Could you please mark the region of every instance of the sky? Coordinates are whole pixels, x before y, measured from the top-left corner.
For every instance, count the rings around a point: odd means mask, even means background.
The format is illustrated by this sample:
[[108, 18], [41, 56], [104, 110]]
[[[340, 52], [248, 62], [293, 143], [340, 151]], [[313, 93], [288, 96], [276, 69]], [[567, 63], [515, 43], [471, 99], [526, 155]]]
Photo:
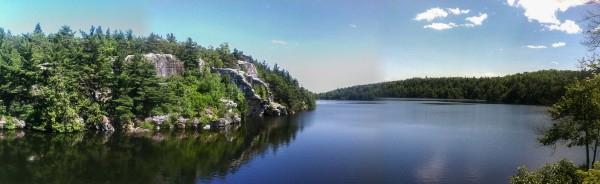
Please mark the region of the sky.
[[76, 30], [88, 31], [92, 25], [115, 30], [132, 30], [137, 36], [146, 36], [152, 33], [163, 35], [173, 33], [181, 42], [188, 36], [203, 46], [217, 46], [225, 42], [258, 60], [278, 65], [287, 70], [306, 88], [315, 92], [323, 92], [348, 86], [418, 77], [470, 77], [499, 76], [546, 69], [575, 70], [577, 61], [589, 53], [582, 43], [586, 24], [583, 17], [588, 10], [600, 12], [600, 6], [587, 4], [587, 0], [352, 0], [250, 0], [244, 1], [222, 0], [103, 0], [0, 0], [0, 26], [16, 34], [32, 32], [36, 23], [40, 23], [45, 34], [57, 32], [62, 25], [67, 25]]

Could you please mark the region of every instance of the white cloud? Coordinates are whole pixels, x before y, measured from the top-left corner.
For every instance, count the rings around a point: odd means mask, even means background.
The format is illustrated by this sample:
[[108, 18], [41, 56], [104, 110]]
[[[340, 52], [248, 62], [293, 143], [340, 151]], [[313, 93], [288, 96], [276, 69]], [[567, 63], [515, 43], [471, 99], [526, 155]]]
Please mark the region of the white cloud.
[[509, 6], [513, 6], [515, 1], [516, 0], [507, 0], [507, 2]]
[[449, 24], [443, 23], [434, 23], [424, 26], [424, 28], [429, 28], [437, 30], [440, 30], [451, 29], [457, 26], [455, 23], [447, 23]]
[[559, 65], [559, 63], [557, 62], [552, 62], [552, 64]]
[[548, 47], [541, 45], [540, 45], [528, 45], [525, 47], [532, 49], [544, 49]]
[[563, 23], [559, 24], [547, 25], [548, 29], [553, 30], [557, 30], [565, 32], [569, 34], [575, 34], [581, 32], [581, 28], [573, 21], [569, 20], [567, 20]]
[[473, 27], [475, 25], [482, 25], [483, 21], [487, 19], [488, 17], [489, 16], [485, 13], [481, 14], [481, 12], [479, 16], [466, 17], [468, 18], [464, 19], [472, 23], [470, 24], [464, 24], [468, 27]]
[[564, 12], [570, 8], [575, 6], [584, 5], [591, 0], [546, 0], [542, 1], [538, 0], [507, 0], [507, 2], [510, 6], [519, 7], [523, 8], [525, 11], [524, 15], [530, 20], [535, 20], [541, 23], [559, 24], [560, 22], [556, 17], [556, 12], [559, 11]]
[[271, 43], [276, 44], [284, 45], [288, 43], [287, 42], [280, 40], [272, 40]]
[[352, 28], [356, 28], [358, 26], [354, 24], [348, 24], [348, 27]]
[[447, 10], [451, 13], [455, 15], [466, 14], [467, 14], [471, 11], [469, 9], [463, 10], [462, 10], [459, 8], [448, 8]]
[[563, 12], [567, 11], [569, 8], [584, 5], [592, 0], [507, 0], [507, 4], [510, 6], [523, 8], [525, 10], [524, 14], [528, 19], [530, 21], [534, 20], [539, 22], [539, 23], [543, 24], [551, 30], [557, 30], [566, 32], [572, 34], [579, 33], [581, 29], [573, 21], [567, 20], [563, 23], [558, 19], [556, 15], [558, 11]]
[[558, 43], [554, 43], [553, 42], [552, 47], [556, 48], [557, 47], [562, 47], [566, 45], [566, 43], [562, 42], [556, 42]]
[[[471, 10], [467, 9], [453, 8], [446, 8], [444, 9], [437, 7], [428, 10], [424, 12], [417, 14], [414, 20], [420, 21], [421, 20], [431, 21], [438, 18], [444, 18], [449, 16], [447, 15], [456, 15], [469, 14]], [[457, 27], [473, 27], [481, 25], [488, 17], [487, 13], [479, 13], [479, 16], [474, 16], [468, 17], [464, 20], [468, 23], [458, 24], [453, 22], [447, 23], [442, 22], [432, 23], [424, 26], [424, 28], [429, 28], [437, 30], [444, 30], [451, 29]]]
[[444, 10], [440, 8], [432, 8], [422, 13], [417, 14], [416, 18], [414, 19], [418, 21], [423, 20], [431, 21], [434, 19], [439, 17], [440, 18], [447, 17], [448, 15], [448, 13]]

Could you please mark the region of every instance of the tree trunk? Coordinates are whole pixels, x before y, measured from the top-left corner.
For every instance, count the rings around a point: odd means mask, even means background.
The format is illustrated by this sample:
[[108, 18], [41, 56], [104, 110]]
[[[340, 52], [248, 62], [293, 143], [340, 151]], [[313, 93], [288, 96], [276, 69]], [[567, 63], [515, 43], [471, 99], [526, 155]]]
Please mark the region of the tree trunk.
[[590, 168], [594, 168], [593, 166], [596, 160], [596, 157], [598, 145], [598, 141], [595, 141], [595, 142], [593, 150], [593, 158], [591, 164], [592, 164]]
[[589, 170], [591, 168], [590, 163], [590, 153], [589, 148], [590, 144], [589, 139], [588, 135], [589, 137], [588, 131], [585, 131], [585, 140], [586, 154], [586, 158], [587, 170]]
[[[599, 142], [597, 138], [596, 137], [595, 144], [593, 150], [594, 154], [593, 152], [594, 155], [593, 156], [592, 164], [591, 168], [594, 168], [594, 164], [596, 160], [597, 151], [599, 144]], [[598, 130], [596, 135], [600, 135], [600, 130]]]

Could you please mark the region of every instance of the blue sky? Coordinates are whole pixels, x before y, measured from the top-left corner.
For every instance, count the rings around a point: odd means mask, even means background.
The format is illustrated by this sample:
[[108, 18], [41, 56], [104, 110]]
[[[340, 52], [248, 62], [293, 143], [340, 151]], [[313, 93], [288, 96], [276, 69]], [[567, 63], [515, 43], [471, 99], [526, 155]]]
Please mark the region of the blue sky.
[[115, 0], [98, 1], [60, 0], [55, 1], [43, 0], [3, 0], [0, 10], [0, 27], [11, 30], [13, 34], [31, 32], [38, 21], [46, 33], [55, 32], [63, 25], [69, 25], [73, 29], [89, 30], [91, 25], [123, 30], [132, 29], [136, 35], [147, 35], [152, 32], [163, 35], [173, 32], [179, 41], [190, 37], [203, 46], [217, 46], [224, 42], [260, 60], [278, 64], [287, 70], [307, 88], [313, 91], [320, 92], [353, 85], [418, 77], [460, 76], [464, 77], [497, 76], [544, 69], [576, 69], [577, 60], [587, 55], [586, 48], [579, 44], [585, 38], [581, 33], [585, 27], [582, 16], [586, 10], [596, 10], [592, 5], [585, 5], [583, 0], [445, 0], [383, 0], [379, 1], [357, 0], [304, 0], [292, 1], [270, 0], [244, 1], [220, 0], [137, 0], [133, 1]]

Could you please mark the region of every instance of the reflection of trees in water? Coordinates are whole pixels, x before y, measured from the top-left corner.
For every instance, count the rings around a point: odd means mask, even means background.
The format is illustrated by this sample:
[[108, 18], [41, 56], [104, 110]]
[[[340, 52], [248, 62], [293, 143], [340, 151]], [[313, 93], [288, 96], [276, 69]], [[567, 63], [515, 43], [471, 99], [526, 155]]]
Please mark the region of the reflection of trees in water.
[[192, 183], [198, 179], [209, 180], [214, 177], [222, 177], [231, 172], [235, 172], [240, 166], [269, 149], [276, 151], [283, 145], [287, 145], [294, 140], [299, 127], [290, 116], [264, 120], [252, 120], [226, 131], [214, 132], [205, 131], [163, 132], [127, 135], [123, 133], [108, 134], [87, 132], [83, 133], [61, 134], [55, 134], [24, 131], [0, 131], [0, 183], [96, 183], [100, 182], [125, 183], [159, 183], [163, 182]]

